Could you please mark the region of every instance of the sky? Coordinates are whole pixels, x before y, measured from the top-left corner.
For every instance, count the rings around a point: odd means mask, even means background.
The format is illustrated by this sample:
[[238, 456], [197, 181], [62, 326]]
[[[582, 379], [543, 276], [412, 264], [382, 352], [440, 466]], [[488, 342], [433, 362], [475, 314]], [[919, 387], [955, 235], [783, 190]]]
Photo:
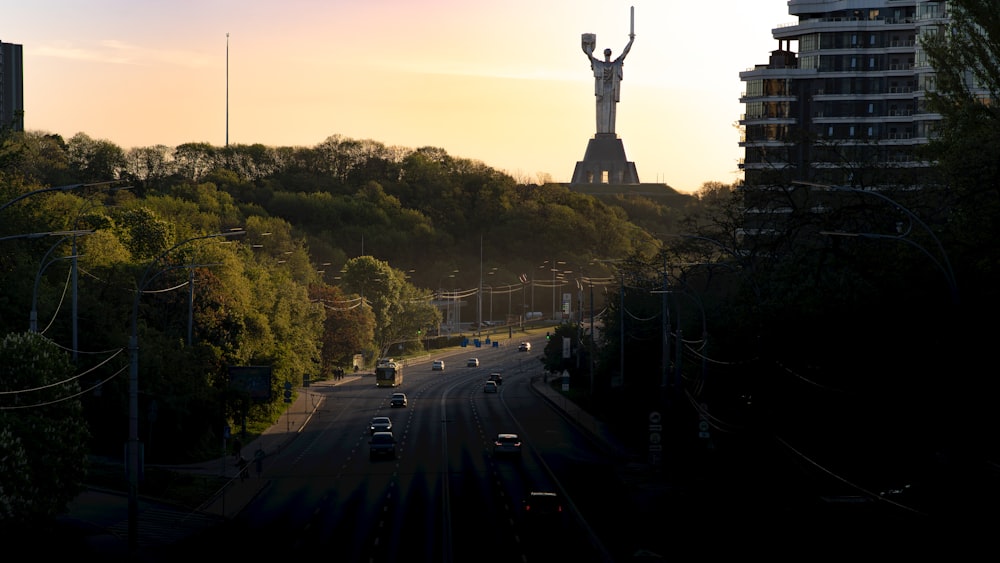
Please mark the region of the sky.
[[595, 131], [594, 77], [580, 43], [582, 33], [596, 33], [598, 53], [609, 47], [616, 58], [627, 43], [633, 7], [636, 38], [624, 64], [616, 131], [642, 183], [666, 183], [680, 192], [693, 193], [706, 182], [732, 183], [741, 179], [738, 121], [742, 113], [740, 72], [766, 62], [777, 45], [770, 30], [793, 21], [785, 0], [289, 0], [31, 0], [4, 0], [0, 41], [23, 45], [25, 129], [69, 138], [78, 133], [129, 148], [190, 143], [314, 147], [333, 135], [406, 148], [437, 147], [454, 157], [478, 161], [523, 181], [569, 182]]

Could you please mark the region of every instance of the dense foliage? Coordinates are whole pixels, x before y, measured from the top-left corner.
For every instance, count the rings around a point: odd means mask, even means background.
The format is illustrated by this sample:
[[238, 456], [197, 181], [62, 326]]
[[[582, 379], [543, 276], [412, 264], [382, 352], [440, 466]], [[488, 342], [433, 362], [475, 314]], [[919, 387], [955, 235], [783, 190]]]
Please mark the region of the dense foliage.
[[[441, 321], [441, 288], [460, 289], [465, 300], [482, 284], [485, 291], [516, 288], [523, 301], [512, 314], [518, 318], [527, 302], [521, 276], [546, 278], [554, 261], [584, 263], [596, 257], [624, 255], [647, 238], [620, 205], [627, 202], [648, 217], [670, 215], [645, 197], [616, 197], [606, 202], [556, 185], [522, 185], [481, 163], [452, 157], [437, 148], [408, 150], [334, 136], [313, 148], [187, 144], [171, 149], [162, 146], [125, 150], [81, 133], [65, 141], [54, 134], [7, 132], [3, 136], [0, 197], [5, 203], [0, 264], [0, 328], [9, 333], [29, 326], [69, 349], [85, 386], [94, 390], [81, 397], [93, 438], [88, 445], [93, 453], [117, 456], [126, 438], [128, 344], [135, 336], [140, 390], [140, 436], [149, 462], [180, 461], [216, 454], [224, 427], [239, 429], [270, 420], [280, 411], [283, 383], [328, 377], [337, 370], [351, 367], [356, 353], [370, 362], [377, 356], [436, 345]], [[266, 365], [272, 367], [271, 401], [253, 400], [230, 385], [229, 366]], [[475, 308], [465, 306], [462, 320], [477, 321]]]
[[[315, 147], [213, 146], [201, 143], [126, 149], [79, 134], [69, 139], [33, 132], [0, 134], [0, 274], [0, 334], [18, 334], [30, 326], [65, 349], [86, 393], [78, 398], [87, 452], [119, 456], [126, 434], [128, 343], [137, 338], [142, 436], [148, 461], [176, 462], [217, 454], [223, 428], [274, 420], [284, 383], [327, 377], [361, 354], [368, 362], [390, 351], [415, 352], [442, 341], [441, 289], [468, 298], [479, 290], [506, 295], [515, 320], [528, 311], [557, 311], [562, 292], [573, 295], [572, 317], [560, 319], [541, 355], [544, 369], [569, 375], [573, 387], [598, 415], [640, 441], [649, 411], [665, 412], [669, 439], [697, 453], [729, 448], [788, 454], [807, 476], [869, 491], [876, 487], [927, 482], [955, 470], [977, 475], [994, 455], [993, 380], [981, 377], [994, 331], [974, 328], [996, 313], [1000, 257], [995, 243], [1000, 212], [996, 50], [1000, 32], [989, 2], [955, 1], [971, 19], [956, 18], [954, 33], [928, 40], [927, 51], [937, 68], [972, 68], [990, 96], [972, 96], [962, 72], [943, 72], [930, 102], [946, 119], [927, 156], [941, 164], [922, 189], [822, 191], [778, 193], [783, 209], [748, 232], [746, 196], [755, 187], [708, 184], [695, 197], [591, 196], [558, 184], [525, 185], [489, 167], [428, 146], [414, 150], [333, 136]], [[229, 366], [272, 366], [271, 400], [255, 400], [229, 384]], [[34, 455], [6, 418], [0, 445], [12, 451], [1, 474], [14, 479]], [[40, 373], [4, 383], [16, 396], [55, 377]], [[463, 308], [463, 321], [478, 321], [476, 307]], [[710, 441], [694, 430], [705, 422], [712, 426]]]
[[88, 430], [80, 400], [80, 386], [68, 356], [54, 343], [35, 333], [8, 333], [0, 342], [0, 529], [4, 537], [13, 538], [16, 530], [24, 531], [61, 513], [67, 503], [81, 491], [87, 463]]

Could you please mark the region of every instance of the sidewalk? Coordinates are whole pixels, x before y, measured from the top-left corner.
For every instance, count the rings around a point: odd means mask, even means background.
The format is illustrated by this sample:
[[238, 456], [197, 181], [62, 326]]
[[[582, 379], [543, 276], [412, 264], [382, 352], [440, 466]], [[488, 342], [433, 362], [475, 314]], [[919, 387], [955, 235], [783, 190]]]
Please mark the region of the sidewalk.
[[[147, 467], [162, 467], [178, 471], [229, 478], [226, 484], [195, 510], [172, 505], [152, 498], [140, 497], [138, 501], [138, 548], [140, 561], [158, 561], [157, 549], [173, 544], [238, 515], [270, 482], [267, 478], [268, 458], [279, 454], [299, 434], [325, 399], [307, 388], [300, 388], [294, 401], [280, 419], [260, 436], [242, 447], [243, 456], [250, 461], [247, 477], [241, 480], [235, 458], [232, 454], [195, 464]], [[129, 496], [123, 492], [90, 487], [69, 503], [66, 511], [58, 520], [58, 524], [75, 537], [59, 548], [116, 558], [128, 557], [129, 513]], [[316, 387], [340, 384], [359, 379], [362, 375], [349, 375], [340, 380], [315, 383]], [[257, 476], [253, 456], [259, 450], [263, 452], [262, 474]]]
[[[232, 455], [196, 464], [177, 466], [168, 466], [171, 470], [198, 474], [223, 475], [229, 478], [227, 484], [196, 509], [199, 513], [228, 519], [234, 517], [248, 505], [269, 483], [266, 477], [268, 467], [268, 458], [278, 455], [301, 432], [324, 401], [324, 395], [310, 392], [311, 386], [298, 389], [295, 400], [277, 422], [267, 429], [259, 437], [241, 447], [241, 454], [248, 462], [245, 478], [241, 479], [236, 456]], [[347, 375], [343, 379], [313, 383], [315, 387], [338, 385], [361, 378], [361, 375]], [[256, 465], [258, 456], [262, 456], [259, 474]]]

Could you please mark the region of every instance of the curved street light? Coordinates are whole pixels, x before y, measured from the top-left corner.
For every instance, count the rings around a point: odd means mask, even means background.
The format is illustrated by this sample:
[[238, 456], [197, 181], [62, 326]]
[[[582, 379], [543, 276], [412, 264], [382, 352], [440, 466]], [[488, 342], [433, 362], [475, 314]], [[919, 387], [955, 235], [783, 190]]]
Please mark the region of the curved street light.
[[19, 239], [25, 238], [28, 239], [33, 239], [42, 238], [48, 236], [70, 236], [91, 234], [95, 231], [89, 230], [72, 230], [68, 231], [55, 231], [45, 232], [27, 233], [0, 237], [0, 241]]
[[64, 192], [86, 187], [103, 186], [119, 183], [121, 181], [105, 181], [107, 182], [87, 183], [82, 183], [60, 186], [50, 187], [38, 189], [24, 193], [0, 205], [0, 211], [19, 201], [31, 196], [42, 193], [58, 191]]
[[87, 234], [91, 234], [95, 231], [82, 231], [64, 235], [54, 244], [49, 249], [43, 257], [35, 278], [32, 299], [32, 304], [29, 319], [29, 332], [37, 332], [37, 295], [41, 277], [46, 268], [57, 261], [70, 259], [75, 260], [78, 256], [75, 251], [75, 242], [73, 253], [69, 256], [58, 257], [48, 261], [46, 261], [51, 253], [62, 243], [68, 238], [72, 237], [75, 241], [76, 236]]
[[127, 454], [128, 490], [128, 549], [131, 554], [136, 554], [138, 546], [138, 480], [139, 468], [138, 407], [138, 341], [137, 332], [139, 300], [148, 284], [166, 270], [162, 270], [153, 274], [153, 267], [164, 257], [178, 248], [197, 240], [245, 235], [245, 230], [234, 230], [229, 232], [198, 236], [181, 241], [155, 257], [146, 268], [136, 288], [131, 316], [131, 328], [129, 344], [129, 420]]
[[895, 235], [889, 235], [873, 233], [850, 233], [831, 231], [820, 231], [821, 234], [828, 235], [880, 239], [890, 239], [904, 242], [920, 250], [944, 275], [949, 288], [951, 297], [954, 304], [958, 304], [959, 300], [957, 281], [948, 256], [940, 240], [930, 227], [918, 216], [912, 211], [891, 198], [876, 191], [843, 186], [820, 184], [800, 181], [796, 181], [795, 184], [818, 188], [872, 195], [886, 202], [906, 215], [912, 221], [921, 226], [933, 240], [940, 257], [937, 257], [922, 245], [909, 238], [910, 229], [903, 233]]

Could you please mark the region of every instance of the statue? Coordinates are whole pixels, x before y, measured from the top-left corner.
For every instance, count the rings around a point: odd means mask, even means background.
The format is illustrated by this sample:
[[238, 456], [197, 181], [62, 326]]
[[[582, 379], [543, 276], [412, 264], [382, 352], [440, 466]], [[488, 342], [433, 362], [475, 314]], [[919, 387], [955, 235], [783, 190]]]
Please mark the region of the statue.
[[635, 37], [634, 30], [634, 6], [631, 10], [629, 41], [617, 58], [611, 60], [612, 49], [605, 49], [603, 61], [593, 55], [596, 44], [596, 34], [588, 33], [582, 34], [581, 45], [583, 50], [591, 60], [591, 66], [595, 79], [596, 115], [597, 134], [615, 134], [616, 105], [620, 98], [620, 82], [623, 76], [622, 69], [625, 58], [629, 52]]

